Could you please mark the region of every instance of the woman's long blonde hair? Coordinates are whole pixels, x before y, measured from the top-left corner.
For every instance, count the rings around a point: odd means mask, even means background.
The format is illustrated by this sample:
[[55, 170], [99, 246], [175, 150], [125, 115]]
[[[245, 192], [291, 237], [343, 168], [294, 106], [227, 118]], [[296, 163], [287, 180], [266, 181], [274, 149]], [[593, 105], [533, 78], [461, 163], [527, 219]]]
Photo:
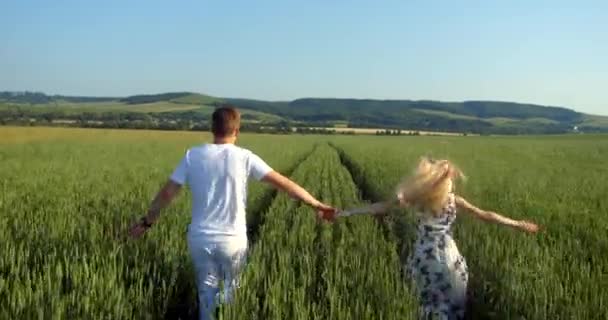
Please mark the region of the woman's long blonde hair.
[[401, 199], [411, 206], [422, 212], [432, 214], [436, 216], [440, 214], [448, 201], [449, 194], [455, 181], [460, 178], [465, 178], [462, 172], [448, 160], [434, 160], [424, 156], [420, 160], [412, 175], [405, 179], [398, 187], [397, 193]]

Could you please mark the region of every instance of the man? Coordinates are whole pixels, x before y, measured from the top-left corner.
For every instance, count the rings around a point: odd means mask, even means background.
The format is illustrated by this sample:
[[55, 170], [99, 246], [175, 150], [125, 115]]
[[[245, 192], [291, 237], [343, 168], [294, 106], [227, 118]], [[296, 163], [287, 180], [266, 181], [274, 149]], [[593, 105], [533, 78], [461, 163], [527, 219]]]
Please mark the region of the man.
[[335, 209], [319, 201], [303, 188], [274, 170], [259, 157], [249, 150], [235, 146], [240, 126], [240, 113], [233, 107], [221, 107], [212, 114], [212, 130], [214, 138], [213, 144], [205, 144], [189, 149], [168, 180], [153, 200], [147, 215], [130, 228], [130, 236], [140, 237], [157, 221], [161, 210], [171, 202], [185, 183], [190, 187], [192, 195], [192, 218], [187, 237], [189, 249], [195, 268], [199, 299], [200, 319], [211, 319], [216, 306], [216, 300], [219, 295], [219, 282], [224, 280], [225, 300], [230, 301], [234, 289], [238, 287], [238, 276], [245, 262], [248, 244], [245, 208], [246, 204], [247, 184], [249, 178], [263, 181], [316, 209], [318, 217], [329, 220], [335, 216]]

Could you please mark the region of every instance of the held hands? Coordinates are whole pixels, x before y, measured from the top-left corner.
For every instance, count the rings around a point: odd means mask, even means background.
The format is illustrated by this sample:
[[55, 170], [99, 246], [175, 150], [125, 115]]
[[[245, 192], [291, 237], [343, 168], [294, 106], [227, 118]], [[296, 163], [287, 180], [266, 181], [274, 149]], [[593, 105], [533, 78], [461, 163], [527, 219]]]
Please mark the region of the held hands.
[[148, 217], [143, 217], [137, 222], [132, 225], [128, 233], [130, 237], [134, 238], [138, 238], [142, 236], [152, 225], [147, 218]]
[[400, 207], [407, 207], [410, 205], [408, 201], [405, 197], [403, 193], [401, 192], [400, 191], [397, 195], [397, 199], [396, 201]]
[[523, 231], [530, 233], [535, 233], [539, 231], [539, 226], [536, 224], [532, 222], [525, 220], [520, 220], [519, 222], [518, 220], [517, 228]]
[[331, 222], [335, 221], [336, 216], [338, 211], [336, 208], [330, 206], [323, 203], [319, 203], [313, 207], [317, 210], [317, 217], [325, 221]]

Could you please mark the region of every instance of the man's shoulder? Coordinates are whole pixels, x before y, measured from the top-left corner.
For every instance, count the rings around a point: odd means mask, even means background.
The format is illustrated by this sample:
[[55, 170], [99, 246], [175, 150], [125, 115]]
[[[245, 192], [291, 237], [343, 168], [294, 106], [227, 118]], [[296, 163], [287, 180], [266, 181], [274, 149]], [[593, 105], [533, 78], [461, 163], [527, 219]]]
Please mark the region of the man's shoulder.
[[[251, 150], [247, 148], [235, 145], [230, 145], [228, 146], [224, 145], [219, 147], [219, 148], [223, 149], [223, 152], [228, 152], [239, 156], [248, 159], [252, 157], [260, 157], [256, 153]], [[221, 149], [215, 149], [213, 144], [203, 144], [199, 145], [193, 146], [187, 149], [186, 153], [193, 155], [204, 155], [210, 152], [210, 153], [214, 154]]]
[[246, 153], [253, 153], [252, 150], [249, 149], [245, 147], [234, 145], [235, 148], [241, 152]]
[[247, 148], [235, 145], [233, 145], [235, 151], [242, 154], [246, 156], [250, 156], [255, 154], [254, 152]]
[[201, 145], [196, 145], [188, 147], [185, 151], [186, 154], [198, 153], [202, 153], [206, 151], [207, 147], [207, 144], [199, 144]]
[[251, 150], [242, 147], [236, 146], [235, 147], [237, 151], [245, 161], [250, 164], [260, 164], [258, 163], [263, 162], [265, 161], [261, 157]]

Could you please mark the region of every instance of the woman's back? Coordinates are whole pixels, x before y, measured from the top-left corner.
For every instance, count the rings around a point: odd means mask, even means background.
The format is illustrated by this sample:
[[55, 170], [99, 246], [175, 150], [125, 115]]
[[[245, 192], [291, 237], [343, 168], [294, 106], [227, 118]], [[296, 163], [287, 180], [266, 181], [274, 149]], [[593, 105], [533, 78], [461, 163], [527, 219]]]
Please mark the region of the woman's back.
[[456, 218], [456, 208], [455, 195], [450, 192], [447, 202], [441, 212], [437, 214], [426, 212], [418, 212], [417, 215], [418, 216], [417, 225], [418, 234], [423, 236], [432, 237], [446, 234], [451, 235], [451, 228]]

